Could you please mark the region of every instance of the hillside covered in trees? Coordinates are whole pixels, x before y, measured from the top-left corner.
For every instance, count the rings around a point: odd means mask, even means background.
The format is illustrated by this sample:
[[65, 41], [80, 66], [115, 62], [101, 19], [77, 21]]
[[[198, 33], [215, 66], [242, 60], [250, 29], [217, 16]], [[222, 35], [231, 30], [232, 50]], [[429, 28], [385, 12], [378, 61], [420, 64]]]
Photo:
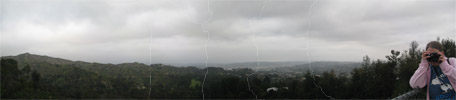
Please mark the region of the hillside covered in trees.
[[[385, 99], [394, 97], [407, 91], [411, 90], [408, 81], [418, 66], [423, 48], [418, 48], [418, 42], [412, 41], [408, 50], [391, 50], [391, 54], [385, 56], [388, 60], [372, 60], [366, 55], [360, 65], [350, 67], [351, 64], [341, 63], [344, 67], [341, 69], [351, 68], [351, 73], [340, 73], [339, 70], [321, 70], [317, 73], [305, 70], [306, 66], [283, 67], [287, 69], [276, 69], [286, 71], [260, 71], [253, 75], [254, 70], [245, 68], [226, 70], [215, 67], [210, 67], [207, 69], [202, 69], [194, 67], [176, 67], [160, 64], [147, 65], [140, 63], [106, 64], [77, 61], [73, 61], [57, 58], [26, 53], [15, 56], [1, 57], [1, 99], [8, 99], [122, 99], [202, 99], [201, 89], [203, 84], [204, 73], [209, 70], [204, 86], [205, 99], [254, 99], [256, 94], [261, 99], [329, 99], [322, 93], [321, 89], [328, 95], [337, 99]], [[454, 40], [448, 39], [438, 39], [445, 47], [444, 51], [447, 57], [454, 57], [456, 45]], [[287, 70], [307, 71], [299, 74], [288, 75]], [[252, 91], [249, 90], [248, 84], [249, 84]], [[315, 70], [319, 67], [313, 67]]]

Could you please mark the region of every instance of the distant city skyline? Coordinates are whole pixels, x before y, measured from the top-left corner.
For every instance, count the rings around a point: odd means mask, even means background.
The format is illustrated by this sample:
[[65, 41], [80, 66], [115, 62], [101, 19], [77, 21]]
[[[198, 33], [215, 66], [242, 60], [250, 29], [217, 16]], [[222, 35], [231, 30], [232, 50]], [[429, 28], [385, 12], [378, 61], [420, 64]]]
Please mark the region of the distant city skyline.
[[[205, 63], [205, 45], [207, 43], [208, 63], [224, 63], [257, 62], [257, 47], [260, 61], [270, 62], [307, 61], [310, 55], [310, 61], [340, 61], [361, 62], [363, 56], [367, 55], [373, 59], [385, 59], [385, 56], [390, 54], [390, 50], [407, 51], [410, 43], [415, 40], [419, 43], [419, 48], [423, 48], [426, 43], [436, 39], [437, 37], [455, 39], [456, 35], [456, 3], [452, 0], [317, 0], [311, 10], [309, 10], [314, 0], [67, 0], [63, 1], [45, 0], [1, 0], [0, 5], [0, 56], [8, 56], [29, 53], [82, 61], [119, 64], [118, 63], [138, 62], [146, 64], [153, 63], [173, 64], [178, 63]], [[206, 42], [208, 35], [205, 30], [209, 32], [209, 41]]]

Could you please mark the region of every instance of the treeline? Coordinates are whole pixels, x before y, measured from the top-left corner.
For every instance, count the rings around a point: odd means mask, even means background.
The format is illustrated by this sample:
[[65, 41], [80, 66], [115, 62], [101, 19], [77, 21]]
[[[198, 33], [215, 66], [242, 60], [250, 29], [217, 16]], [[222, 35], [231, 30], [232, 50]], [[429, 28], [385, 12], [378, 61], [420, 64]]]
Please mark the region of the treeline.
[[143, 93], [138, 89], [136, 89], [129, 86], [124, 86], [133, 83], [128, 81], [120, 79], [115, 79], [98, 75], [95, 73], [86, 71], [79, 68], [73, 67], [65, 67], [58, 65], [54, 65], [59, 68], [51, 75], [44, 76], [38, 73], [37, 70], [33, 69], [28, 65], [19, 70], [17, 66], [18, 64], [16, 60], [12, 59], [1, 59], [1, 99], [45, 99], [68, 98], [73, 99], [96, 98], [106, 98], [110, 99], [119, 98], [135, 98], [136, 94], [134, 93]]
[[[410, 42], [410, 49], [402, 51], [391, 50], [391, 54], [385, 56], [388, 60], [372, 60], [367, 56], [364, 57], [360, 67], [353, 69], [351, 73], [343, 74], [338, 73], [332, 70], [318, 74], [308, 71], [304, 74], [293, 76], [289, 76], [285, 73], [280, 73], [258, 72], [253, 75], [254, 71], [250, 69], [241, 69], [225, 70], [221, 68], [210, 67], [203, 69], [199, 69], [195, 67], [176, 67], [160, 64], [146, 65], [138, 63], [112, 64], [105, 64], [81, 62], [79, 61], [75, 62], [62, 59], [30, 54], [22, 54], [17, 56], [7, 57], [2, 57], [1, 64], [1, 99], [8, 99], [115, 99], [199, 99], [203, 98], [202, 89], [204, 83], [204, 97], [207, 99], [255, 99], [256, 97], [260, 99], [328, 99], [329, 97], [339, 99], [385, 99], [394, 97], [411, 90], [408, 81], [418, 67], [421, 60], [420, 55], [424, 49], [419, 49], [417, 41]], [[445, 46], [444, 51], [447, 57], [453, 57], [456, 55], [455, 50], [456, 45], [454, 40], [448, 39], [437, 39]], [[209, 72], [204, 80], [205, 74], [208, 69]]]

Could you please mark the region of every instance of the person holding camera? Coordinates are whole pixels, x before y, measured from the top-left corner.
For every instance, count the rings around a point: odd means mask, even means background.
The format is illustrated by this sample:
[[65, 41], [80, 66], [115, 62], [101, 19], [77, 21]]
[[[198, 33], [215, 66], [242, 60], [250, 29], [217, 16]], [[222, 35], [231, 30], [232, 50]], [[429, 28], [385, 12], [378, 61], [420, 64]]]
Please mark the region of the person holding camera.
[[455, 58], [448, 58], [444, 55], [443, 48], [442, 44], [436, 41], [432, 41], [426, 45], [426, 51], [423, 52], [421, 57], [422, 57], [421, 63], [420, 63], [418, 68], [415, 72], [411, 78], [409, 82], [412, 88], [422, 88], [427, 86], [427, 99], [450, 99], [455, 100], [456, 95], [455, 94], [456, 74], [455, 62], [456, 60]]

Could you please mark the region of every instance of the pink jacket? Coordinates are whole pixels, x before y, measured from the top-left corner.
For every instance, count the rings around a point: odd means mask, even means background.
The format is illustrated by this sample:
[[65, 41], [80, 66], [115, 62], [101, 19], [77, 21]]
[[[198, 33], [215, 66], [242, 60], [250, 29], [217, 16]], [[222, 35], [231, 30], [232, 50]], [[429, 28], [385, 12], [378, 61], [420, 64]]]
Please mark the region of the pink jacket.
[[[427, 60], [422, 60], [420, 64], [419, 63], [419, 67], [415, 72], [411, 78], [409, 82], [410, 86], [413, 88], [422, 88], [429, 84], [430, 78], [430, 73], [429, 62], [428, 64]], [[452, 87], [456, 90], [455, 88], [456, 86], [456, 69], [455, 67], [456, 59], [452, 58], [446, 58], [444, 59], [449, 59], [450, 63], [449, 65], [447, 61], [448, 60], [446, 60], [439, 65], [442, 71], [448, 78]], [[429, 100], [429, 86], [427, 89], [427, 99]]]

